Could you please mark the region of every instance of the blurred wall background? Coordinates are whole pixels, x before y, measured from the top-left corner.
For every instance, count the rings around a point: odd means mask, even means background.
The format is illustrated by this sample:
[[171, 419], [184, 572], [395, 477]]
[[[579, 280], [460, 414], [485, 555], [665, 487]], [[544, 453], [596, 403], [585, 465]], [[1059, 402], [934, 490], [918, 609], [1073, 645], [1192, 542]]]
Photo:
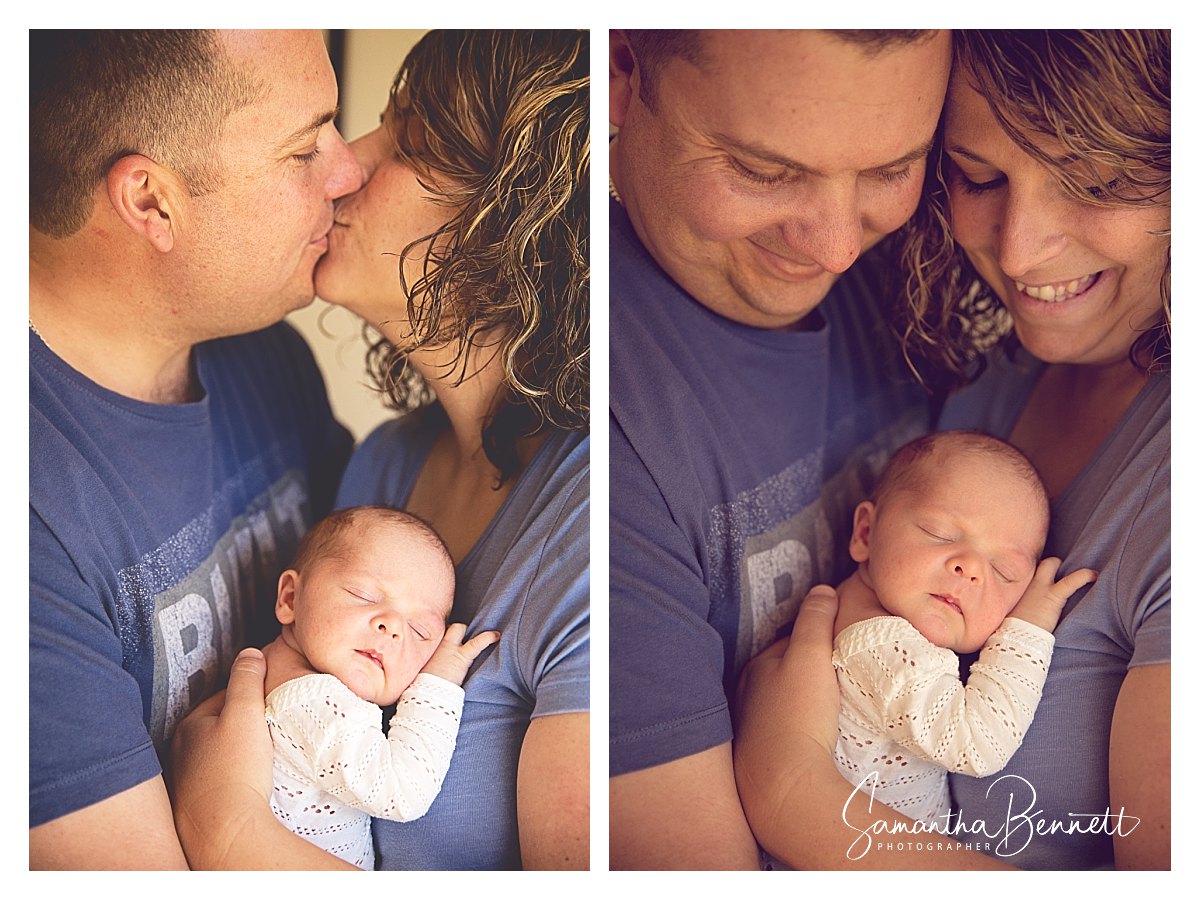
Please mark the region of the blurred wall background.
[[[325, 379], [334, 413], [360, 441], [373, 427], [395, 414], [384, 407], [369, 383], [363, 363], [367, 347], [360, 318], [318, 298], [312, 305], [289, 316], [289, 320], [305, 337], [312, 348]], [[425, 30], [346, 30], [339, 33], [327, 32], [326, 36], [338, 74], [341, 110], [339, 126], [344, 138], [352, 141], [377, 127], [395, 74], [403, 58]]]

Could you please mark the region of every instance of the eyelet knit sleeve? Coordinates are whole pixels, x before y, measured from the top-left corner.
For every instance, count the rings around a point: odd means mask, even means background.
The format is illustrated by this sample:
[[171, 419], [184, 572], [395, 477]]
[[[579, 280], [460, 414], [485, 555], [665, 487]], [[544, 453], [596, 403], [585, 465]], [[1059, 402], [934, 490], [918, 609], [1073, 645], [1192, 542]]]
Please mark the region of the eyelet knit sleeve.
[[462, 710], [463, 688], [438, 677], [421, 673], [400, 699], [387, 736], [383, 735], [381, 708], [359, 698], [332, 675], [311, 675], [285, 683], [268, 696], [267, 717], [274, 742], [277, 769], [288, 771], [343, 804], [376, 817], [406, 821], [424, 816], [441, 787], [454, 749]]
[[881, 617], [854, 624], [837, 637], [834, 659], [842, 695], [844, 719], [948, 770], [977, 777], [991, 775], [1003, 768], [1021, 743], [1036, 712], [1055, 640], [1049, 632], [1022, 620], [1009, 617], [986, 642], [965, 686], [960, 682], [957, 654], [929, 643], [908, 621], [895, 617]]

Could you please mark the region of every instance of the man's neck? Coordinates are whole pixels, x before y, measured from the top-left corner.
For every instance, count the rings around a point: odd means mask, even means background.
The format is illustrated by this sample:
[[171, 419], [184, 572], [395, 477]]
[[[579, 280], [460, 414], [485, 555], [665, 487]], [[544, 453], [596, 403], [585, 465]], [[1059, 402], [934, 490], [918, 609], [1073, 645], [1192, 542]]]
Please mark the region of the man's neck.
[[196, 399], [198, 387], [192, 371], [190, 344], [156, 334], [146, 316], [139, 314], [137, 302], [128, 298], [117, 298], [100, 287], [66, 283], [31, 259], [29, 324], [48, 348], [79, 373], [105, 388], [132, 399], [159, 404], [177, 404]]

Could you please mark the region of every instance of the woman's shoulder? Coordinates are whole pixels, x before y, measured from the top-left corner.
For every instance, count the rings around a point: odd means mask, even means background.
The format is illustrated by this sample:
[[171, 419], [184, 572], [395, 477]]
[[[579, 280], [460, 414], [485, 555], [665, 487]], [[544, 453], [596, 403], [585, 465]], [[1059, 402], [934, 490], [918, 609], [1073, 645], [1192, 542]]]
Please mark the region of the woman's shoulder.
[[589, 569], [590, 465], [588, 458], [590, 443], [587, 433], [554, 431], [525, 470], [494, 521], [460, 567], [460, 585], [467, 593], [476, 588], [480, 597], [496, 597], [512, 591], [525, 607], [544, 604], [561, 612], [565, 598], [580, 592], [581, 604], [586, 609], [586, 575]]
[[561, 548], [574, 531], [569, 524], [575, 521], [581, 523], [585, 532], [590, 503], [590, 439], [586, 431], [557, 431], [552, 433], [528, 468], [522, 475], [513, 501], [516, 506], [525, 506], [524, 527], [538, 530], [532, 523], [537, 522], [546, 529], [548, 542]]
[[496, 541], [507, 546], [523, 543], [529, 546], [553, 546], [560, 552], [581, 527], [585, 535], [590, 499], [590, 439], [587, 431], [566, 431], [554, 430], [548, 437], [530, 463], [521, 474], [496, 523], [496, 532], [508, 532], [508, 536], [495, 534]]

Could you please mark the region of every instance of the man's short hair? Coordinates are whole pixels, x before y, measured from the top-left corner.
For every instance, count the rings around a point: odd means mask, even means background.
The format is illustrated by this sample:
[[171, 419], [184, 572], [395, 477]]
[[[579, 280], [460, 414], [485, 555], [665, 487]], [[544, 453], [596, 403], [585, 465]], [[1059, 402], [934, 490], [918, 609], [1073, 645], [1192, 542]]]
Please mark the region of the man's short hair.
[[640, 73], [639, 98], [652, 110], [656, 110], [656, 85], [659, 72], [672, 58], [680, 58], [695, 65], [699, 62], [701, 51], [700, 31], [692, 30], [642, 30], [628, 29], [625, 33]]
[[[639, 97], [652, 111], [656, 111], [656, 80], [663, 67], [673, 58], [679, 58], [698, 66], [703, 56], [702, 30], [640, 30], [628, 29], [625, 33], [640, 71]], [[922, 42], [937, 34], [936, 30], [861, 30], [829, 30], [825, 32], [858, 46], [870, 57], [896, 44]]]
[[254, 80], [231, 61], [214, 32], [189, 30], [30, 30], [30, 224], [41, 232], [60, 239], [77, 232], [91, 215], [94, 190], [117, 160], [129, 154], [142, 154], [179, 174], [194, 197], [219, 188], [222, 175], [214, 151], [228, 114], [253, 102], [260, 88]]

